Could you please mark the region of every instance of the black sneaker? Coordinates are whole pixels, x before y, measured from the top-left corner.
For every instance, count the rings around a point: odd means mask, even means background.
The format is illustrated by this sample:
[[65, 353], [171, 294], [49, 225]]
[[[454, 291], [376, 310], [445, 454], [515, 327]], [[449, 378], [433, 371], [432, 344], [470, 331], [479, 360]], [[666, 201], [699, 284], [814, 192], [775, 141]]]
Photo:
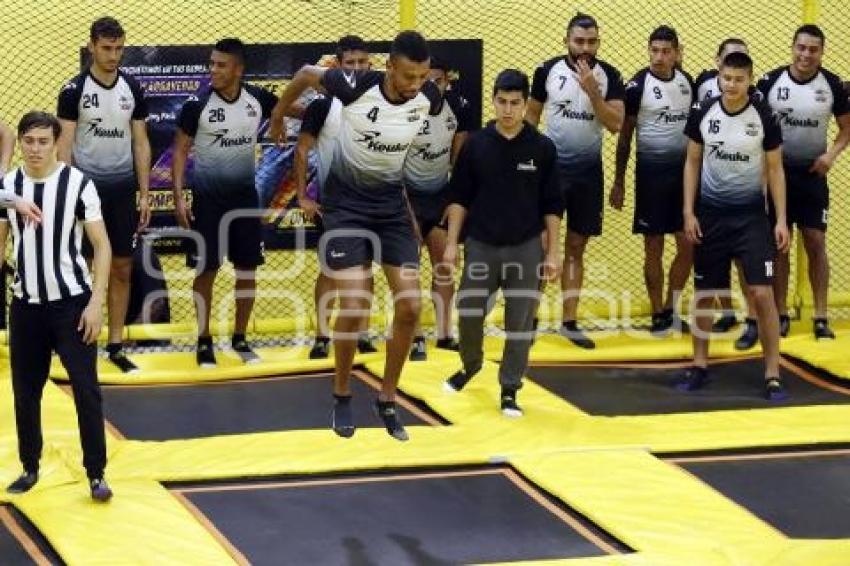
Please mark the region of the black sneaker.
[[790, 320], [790, 316], [786, 314], [779, 314], [779, 329], [780, 337], [787, 337], [790, 331], [790, 326], [791, 322]]
[[649, 331], [653, 336], [664, 336], [670, 331], [673, 320], [665, 316], [664, 312], [652, 314], [651, 325]]
[[712, 333], [723, 333], [727, 332], [736, 326], [737, 326], [738, 322], [734, 312], [729, 312], [727, 311], [717, 320], [712, 324]]
[[440, 349], [448, 350], [453, 351], [459, 351], [459, 344], [457, 340], [449, 336], [450, 337], [441, 338], [436, 341], [436, 347]]
[[447, 379], [443, 384], [444, 390], [451, 393], [458, 392], [462, 390], [470, 380], [472, 376], [468, 375], [464, 370], [460, 370]]
[[387, 431], [391, 436], [400, 441], [405, 441], [409, 440], [409, 436], [401, 422], [398, 416], [395, 402], [391, 401], [384, 402], [376, 399], [374, 407], [377, 414], [382, 421]]
[[261, 359], [257, 353], [252, 349], [244, 337], [234, 337], [232, 340], [232, 348], [245, 364], [255, 364], [261, 362]]
[[426, 342], [424, 336], [414, 337], [409, 355], [409, 361], [425, 361], [427, 358]]
[[782, 401], [787, 400], [790, 396], [784, 383], [779, 377], [772, 377], [770, 378], [766, 378], [764, 388], [764, 397], [769, 401]]
[[595, 344], [582, 330], [577, 327], [576, 321], [563, 321], [560, 331], [560, 334], [571, 341], [575, 345], [584, 349], [595, 349]]
[[351, 406], [351, 396], [334, 395], [334, 404], [331, 416], [331, 427], [338, 436], [345, 438], [349, 438], [354, 435], [356, 428], [354, 424]]
[[512, 389], [502, 388], [500, 406], [503, 416], [511, 418], [518, 418], [523, 416], [523, 412], [517, 403], [516, 399], [517, 391]]
[[813, 326], [814, 336], [816, 340], [826, 339], [833, 340], [835, 339], [835, 335], [829, 327], [827, 318], [815, 318]]
[[372, 342], [371, 338], [366, 334], [362, 334], [358, 337], [357, 344], [357, 348], [358, 352], [362, 354], [375, 353], [378, 351]]
[[735, 341], [734, 345], [735, 349], [741, 351], [750, 349], [755, 345], [759, 338], [758, 324], [756, 319], [747, 318], [745, 321], [745, 329], [739, 338]]
[[106, 348], [108, 355], [108, 359], [121, 370], [122, 373], [131, 374], [138, 374], [140, 370], [126, 355], [121, 344], [108, 344]]
[[200, 339], [197, 344], [196, 359], [198, 366], [202, 368], [215, 368], [217, 365], [213, 347], [211, 339], [203, 340], [205, 339]]
[[90, 488], [91, 498], [96, 501], [103, 502], [109, 501], [113, 495], [112, 491], [105, 480], [101, 478], [90, 479]]
[[31, 490], [38, 481], [38, 472], [25, 472], [6, 487], [6, 492], [12, 494], [21, 494]]
[[684, 392], [690, 392], [698, 390], [702, 388], [710, 382], [710, 379], [707, 368], [703, 368], [694, 366], [686, 370], [684, 374], [674, 385], [677, 390]]
[[690, 334], [690, 327], [687, 321], [679, 316], [678, 314], [671, 314], [669, 318], [670, 322], [670, 327], [673, 331], [678, 332], [684, 334]]
[[309, 353], [309, 359], [325, 359], [329, 357], [330, 337], [317, 336], [313, 345]]

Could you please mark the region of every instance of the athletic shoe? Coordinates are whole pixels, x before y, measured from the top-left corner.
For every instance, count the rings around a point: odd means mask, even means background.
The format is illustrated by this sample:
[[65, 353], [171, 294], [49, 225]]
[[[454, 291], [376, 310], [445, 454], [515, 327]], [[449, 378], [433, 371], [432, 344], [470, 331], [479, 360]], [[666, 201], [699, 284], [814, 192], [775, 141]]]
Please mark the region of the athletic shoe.
[[651, 325], [649, 331], [653, 336], [662, 336], [667, 334], [670, 330], [672, 323], [672, 318], [665, 317], [665, 313], [656, 313], [652, 314]]
[[109, 344], [107, 347], [108, 359], [124, 373], [129, 374], [138, 374], [140, 370], [126, 355], [121, 344]]
[[787, 337], [790, 331], [790, 316], [786, 314], [779, 314], [779, 332], [781, 337]]
[[309, 359], [325, 359], [329, 357], [330, 337], [317, 336], [313, 345], [309, 353]]
[[669, 318], [670, 322], [670, 328], [675, 331], [684, 334], [690, 333], [690, 327], [687, 321], [679, 316], [678, 314], [671, 314]]
[[376, 399], [374, 406], [376, 413], [382, 421], [388, 433], [394, 438], [400, 441], [405, 441], [409, 440], [409, 436], [401, 422], [398, 416], [395, 402], [391, 401], [384, 402]]
[[378, 350], [373, 344], [370, 337], [366, 334], [362, 334], [358, 337], [357, 344], [357, 349], [360, 354], [376, 353]]
[[102, 478], [90, 479], [90, 488], [91, 498], [96, 501], [103, 502], [109, 501], [112, 497], [113, 493], [106, 481]]
[[833, 340], [835, 339], [835, 335], [828, 325], [828, 320], [825, 318], [818, 318], [814, 320], [814, 327], [813, 325], [814, 336], [816, 340], [826, 339]]
[[469, 376], [464, 370], [460, 370], [446, 380], [443, 385], [444, 389], [448, 392], [454, 393], [462, 390], [470, 380], [472, 376]]
[[769, 401], [780, 401], [787, 400], [790, 396], [785, 385], [781, 379], [777, 377], [772, 377], [770, 378], [766, 378], [764, 388], [764, 397]]
[[197, 345], [196, 356], [196, 360], [199, 367], [204, 368], [215, 368], [217, 365], [213, 347], [211, 340], [199, 340]]
[[577, 327], [576, 321], [563, 321], [560, 331], [560, 334], [571, 341], [575, 346], [585, 349], [595, 349], [595, 344], [582, 330]]
[[436, 347], [440, 349], [448, 350], [453, 351], [459, 351], [459, 344], [457, 340], [449, 336], [450, 337], [441, 338], [436, 341]]
[[351, 395], [345, 396], [334, 395], [334, 404], [331, 416], [331, 427], [338, 436], [345, 438], [349, 438], [354, 435], [356, 428], [354, 424], [351, 406]]
[[756, 319], [746, 318], [745, 323], [745, 329], [739, 338], [735, 341], [734, 345], [735, 349], [741, 351], [750, 349], [755, 345], [759, 337], [758, 324]]
[[703, 368], [694, 366], [686, 370], [684, 374], [674, 385], [677, 390], [684, 392], [690, 392], [698, 390], [702, 388], [710, 382], [710, 379], [707, 368]]
[[503, 416], [511, 418], [523, 417], [523, 412], [517, 403], [516, 398], [517, 393], [516, 390], [506, 388], [502, 388], [500, 406]]
[[422, 336], [416, 336], [413, 340], [411, 349], [409, 355], [409, 361], [425, 361], [427, 358], [427, 352], [425, 338]]
[[240, 338], [236, 339], [233, 339], [232, 344], [233, 349], [245, 364], [255, 364], [262, 361], [260, 357], [250, 346], [244, 338]]
[[737, 318], [733, 312], [725, 312], [720, 318], [713, 323], [712, 328], [712, 333], [723, 333], [727, 332], [733, 328], [738, 324]]
[[6, 487], [6, 492], [12, 494], [21, 494], [31, 490], [38, 481], [38, 472], [25, 472]]

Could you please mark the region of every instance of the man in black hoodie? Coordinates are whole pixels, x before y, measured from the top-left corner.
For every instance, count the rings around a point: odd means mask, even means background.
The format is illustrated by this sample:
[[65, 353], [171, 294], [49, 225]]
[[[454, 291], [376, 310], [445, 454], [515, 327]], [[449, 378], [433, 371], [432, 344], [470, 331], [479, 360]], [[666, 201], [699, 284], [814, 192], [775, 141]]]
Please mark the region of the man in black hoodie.
[[[523, 121], [529, 94], [529, 78], [518, 70], [506, 69], [497, 76], [493, 91], [495, 120], [471, 136], [462, 149], [455, 164], [450, 186], [450, 205], [448, 209], [448, 240], [443, 261], [453, 266], [457, 260], [459, 235], [465, 227], [465, 260], [458, 298], [460, 351], [464, 369], [449, 378], [445, 384], [447, 391], [460, 391], [481, 368], [484, 319], [493, 306], [499, 287], [505, 297], [505, 322], [506, 340], [499, 376], [501, 387], [501, 410], [505, 416], [518, 417], [523, 414], [515, 399], [527, 362], [533, 335], [532, 325], [540, 295], [540, 278], [550, 281], [559, 276], [558, 242], [563, 205], [558, 176], [555, 146], [551, 140]], [[540, 235], [544, 230], [549, 252], [544, 256]]]

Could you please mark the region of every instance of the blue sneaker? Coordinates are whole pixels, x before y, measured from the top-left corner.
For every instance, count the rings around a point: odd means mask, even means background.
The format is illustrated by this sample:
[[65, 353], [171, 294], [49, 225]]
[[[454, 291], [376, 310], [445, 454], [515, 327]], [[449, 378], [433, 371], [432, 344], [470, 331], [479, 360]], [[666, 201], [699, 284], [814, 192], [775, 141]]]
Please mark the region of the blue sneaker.
[[687, 392], [697, 391], [702, 388], [710, 382], [710, 380], [707, 368], [703, 368], [694, 366], [687, 370], [683, 376], [675, 383], [675, 387], [678, 391]]

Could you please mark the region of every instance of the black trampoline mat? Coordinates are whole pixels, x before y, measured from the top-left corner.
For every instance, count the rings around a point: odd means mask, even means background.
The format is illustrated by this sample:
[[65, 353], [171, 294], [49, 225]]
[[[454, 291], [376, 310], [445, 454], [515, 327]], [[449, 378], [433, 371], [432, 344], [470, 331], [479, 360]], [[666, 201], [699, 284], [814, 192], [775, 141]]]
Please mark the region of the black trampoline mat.
[[685, 393], [674, 389], [673, 384], [684, 371], [680, 364], [640, 364], [530, 367], [526, 373], [535, 382], [589, 414], [606, 416], [663, 414], [746, 409], [850, 403], [850, 388], [845, 389], [822, 381], [783, 359], [780, 371], [791, 395], [790, 399], [780, 402], [769, 402], [762, 397], [764, 378], [763, 363], [761, 359], [712, 362], [708, 369], [712, 380], [703, 390]]
[[186, 487], [172, 489], [189, 501], [189, 507], [204, 516], [231, 549], [252, 564], [315, 564], [380, 565], [425, 564], [438, 565], [597, 556], [629, 550], [594, 526], [588, 526], [561, 505], [557, 505], [509, 468], [489, 468], [477, 470], [412, 473], [397, 475], [364, 475], [345, 478]]
[[22, 515], [9, 505], [0, 505], [0, 563], [4, 566], [28, 566], [40, 563], [61, 564], [63, 563], [45, 540], [29, 522]]
[[850, 450], [799, 452], [669, 459], [791, 538], [831, 539], [850, 538]]
[[[213, 436], [289, 430], [329, 428], [332, 403], [332, 376], [328, 374], [311, 374], [235, 381], [177, 385], [103, 386], [104, 412], [107, 420], [117, 432], [126, 438], [137, 440], [166, 440], [209, 437]], [[377, 380], [360, 372], [355, 372], [351, 381], [352, 405], [356, 424], [360, 427], [382, 427], [372, 408], [379, 386]], [[399, 395], [398, 400], [399, 415], [405, 424], [438, 424], [437, 420], [408, 400]]]

